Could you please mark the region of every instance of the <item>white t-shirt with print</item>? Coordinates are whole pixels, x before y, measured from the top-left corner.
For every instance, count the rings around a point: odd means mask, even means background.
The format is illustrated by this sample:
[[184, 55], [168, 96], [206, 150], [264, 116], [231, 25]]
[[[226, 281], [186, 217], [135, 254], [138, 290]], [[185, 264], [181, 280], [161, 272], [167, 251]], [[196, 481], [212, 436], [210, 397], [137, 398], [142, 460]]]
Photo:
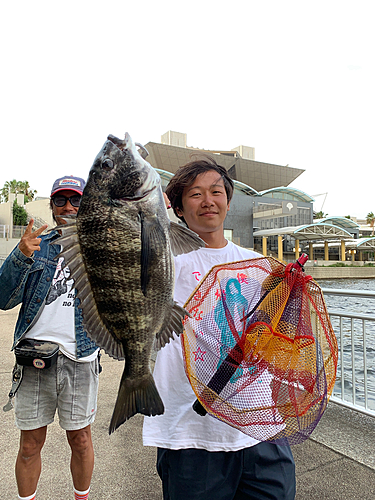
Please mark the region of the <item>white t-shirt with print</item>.
[[[148, 446], [155, 446], [163, 448], [175, 449], [198, 448], [210, 451], [234, 451], [255, 445], [259, 442], [223, 422], [208, 415], [203, 417], [198, 414], [191, 408], [196, 399], [184, 369], [181, 344], [179, 337], [175, 336], [173, 340], [159, 351], [157, 356], [153, 374], [159, 392], [165, 407], [164, 415], [144, 418], [143, 435], [143, 445]], [[182, 307], [197, 285], [213, 265], [260, 257], [258, 253], [240, 247], [230, 242], [223, 248], [205, 248], [175, 257], [175, 289], [174, 298]]]
[[76, 353], [75, 324], [75, 301], [76, 291], [74, 288], [74, 280], [70, 278], [70, 271], [68, 267], [63, 268], [63, 258], [60, 256], [51, 287], [47, 295], [43, 309], [39, 317], [35, 323], [27, 332], [23, 338], [26, 338], [57, 343], [61, 352], [72, 360], [83, 362], [89, 362], [95, 359], [97, 355], [97, 350], [90, 355], [82, 358], [77, 358]]

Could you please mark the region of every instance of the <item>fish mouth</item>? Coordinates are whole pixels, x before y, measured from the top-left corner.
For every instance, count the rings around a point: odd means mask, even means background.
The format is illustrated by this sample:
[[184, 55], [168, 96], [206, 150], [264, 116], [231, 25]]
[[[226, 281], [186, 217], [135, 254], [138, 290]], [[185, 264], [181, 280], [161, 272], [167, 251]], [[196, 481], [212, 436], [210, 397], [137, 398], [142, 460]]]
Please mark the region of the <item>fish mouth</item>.
[[108, 134], [107, 141], [108, 141], [115, 145], [116, 147], [122, 151], [124, 151], [128, 146], [126, 139], [123, 140], [116, 137], [111, 134], [109, 136]]

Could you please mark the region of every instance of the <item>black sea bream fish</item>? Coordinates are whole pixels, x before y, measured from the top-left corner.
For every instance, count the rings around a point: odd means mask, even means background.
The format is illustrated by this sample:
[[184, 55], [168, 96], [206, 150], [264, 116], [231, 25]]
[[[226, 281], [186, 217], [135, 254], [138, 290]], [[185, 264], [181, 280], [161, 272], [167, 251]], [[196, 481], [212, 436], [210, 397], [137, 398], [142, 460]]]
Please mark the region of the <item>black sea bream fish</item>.
[[173, 301], [174, 269], [172, 253], [179, 254], [200, 248], [205, 244], [195, 233], [169, 220], [161, 188], [159, 175], [139, 153], [127, 133], [123, 141], [110, 135], [95, 160], [90, 172], [76, 219], [60, 227], [64, 235], [56, 242], [64, 246], [61, 253], [72, 273], [83, 312], [84, 325], [90, 337], [112, 357], [126, 361], [109, 430], [110, 434], [125, 421], [137, 413], [148, 415], [158, 415], [164, 413], [164, 406], [156, 387], [149, 367], [152, 345], [156, 337], [157, 348], [163, 347], [170, 339], [174, 330], [178, 335], [183, 329], [181, 319], [188, 313]]

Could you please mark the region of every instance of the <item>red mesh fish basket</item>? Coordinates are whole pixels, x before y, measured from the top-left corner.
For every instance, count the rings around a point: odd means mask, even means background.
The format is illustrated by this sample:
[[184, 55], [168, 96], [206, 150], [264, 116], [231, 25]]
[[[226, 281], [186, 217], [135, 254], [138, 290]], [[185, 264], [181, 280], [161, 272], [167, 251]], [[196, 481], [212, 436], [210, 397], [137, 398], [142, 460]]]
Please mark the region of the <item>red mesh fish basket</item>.
[[338, 352], [337, 344], [321, 290], [317, 283], [296, 264], [285, 265], [270, 256], [214, 266], [195, 290], [185, 305], [191, 316], [185, 318], [182, 340], [185, 370], [197, 398], [194, 408], [203, 416], [206, 412], [260, 441], [269, 441], [281, 444], [298, 444], [307, 439], [321, 418], [333, 390], [336, 375]]

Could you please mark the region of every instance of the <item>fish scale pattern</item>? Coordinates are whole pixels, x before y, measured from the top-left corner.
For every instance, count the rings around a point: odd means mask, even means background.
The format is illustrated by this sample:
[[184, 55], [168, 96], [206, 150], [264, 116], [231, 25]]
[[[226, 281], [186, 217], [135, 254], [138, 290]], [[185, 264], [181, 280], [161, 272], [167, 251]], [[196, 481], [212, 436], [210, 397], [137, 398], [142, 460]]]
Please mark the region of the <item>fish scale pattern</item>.
[[318, 423], [326, 407], [333, 390], [336, 374], [338, 354], [337, 342], [334, 334], [321, 290], [318, 284], [300, 268], [291, 264], [286, 265], [271, 257], [265, 257], [213, 267], [198, 286], [185, 305], [191, 316], [184, 319], [184, 331], [182, 338], [185, 371], [200, 404], [208, 413], [258, 440], [292, 445], [300, 443], [307, 439]]
[[169, 220], [160, 183], [160, 176], [138, 152], [127, 132], [123, 141], [110, 134], [92, 165], [76, 217], [67, 216], [65, 223], [58, 227], [63, 236], [57, 241], [63, 248], [61, 254], [69, 267], [82, 311], [83, 325], [89, 337], [109, 355], [116, 359], [125, 360], [125, 365], [114, 410], [109, 428], [110, 433], [135, 414], [158, 415], [164, 413], [164, 406], [156, 387], [150, 369], [151, 347], [161, 348], [173, 338], [173, 332], [182, 333], [182, 319], [187, 312], [173, 300], [174, 275], [173, 254], [185, 253], [203, 247], [204, 243], [195, 233]]
[[[102, 223], [98, 224], [93, 201], [88, 200], [88, 206], [83, 206], [77, 221], [80, 235], [88, 232], [92, 236], [81, 242], [81, 249], [92, 291], [99, 314], [106, 328], [122, 343], [129, 354], [128, 365], [133, 364], [148, 370], [148, 359], [153, 339], [149, 332], [156, 332], [162, 327], [162, 321], [173, 287], [173, 273], [172, 260], [167, 258], [170, 252], [170, 248], [153, 248], [155, 253], [149, 278], [149, 286], [146, 296], [142, 293], [140, 284], [141, 268], [141, 255], [140, 224], [136, 211], [132, 219], [132, 212], [128, 209], [126, 220], [121, 212], [109, 210], [103, 213]], [[95, 230], [90, 231], [90, 218], [96, 225]], [[139, 347], [144, 343], [144, 349]]]

